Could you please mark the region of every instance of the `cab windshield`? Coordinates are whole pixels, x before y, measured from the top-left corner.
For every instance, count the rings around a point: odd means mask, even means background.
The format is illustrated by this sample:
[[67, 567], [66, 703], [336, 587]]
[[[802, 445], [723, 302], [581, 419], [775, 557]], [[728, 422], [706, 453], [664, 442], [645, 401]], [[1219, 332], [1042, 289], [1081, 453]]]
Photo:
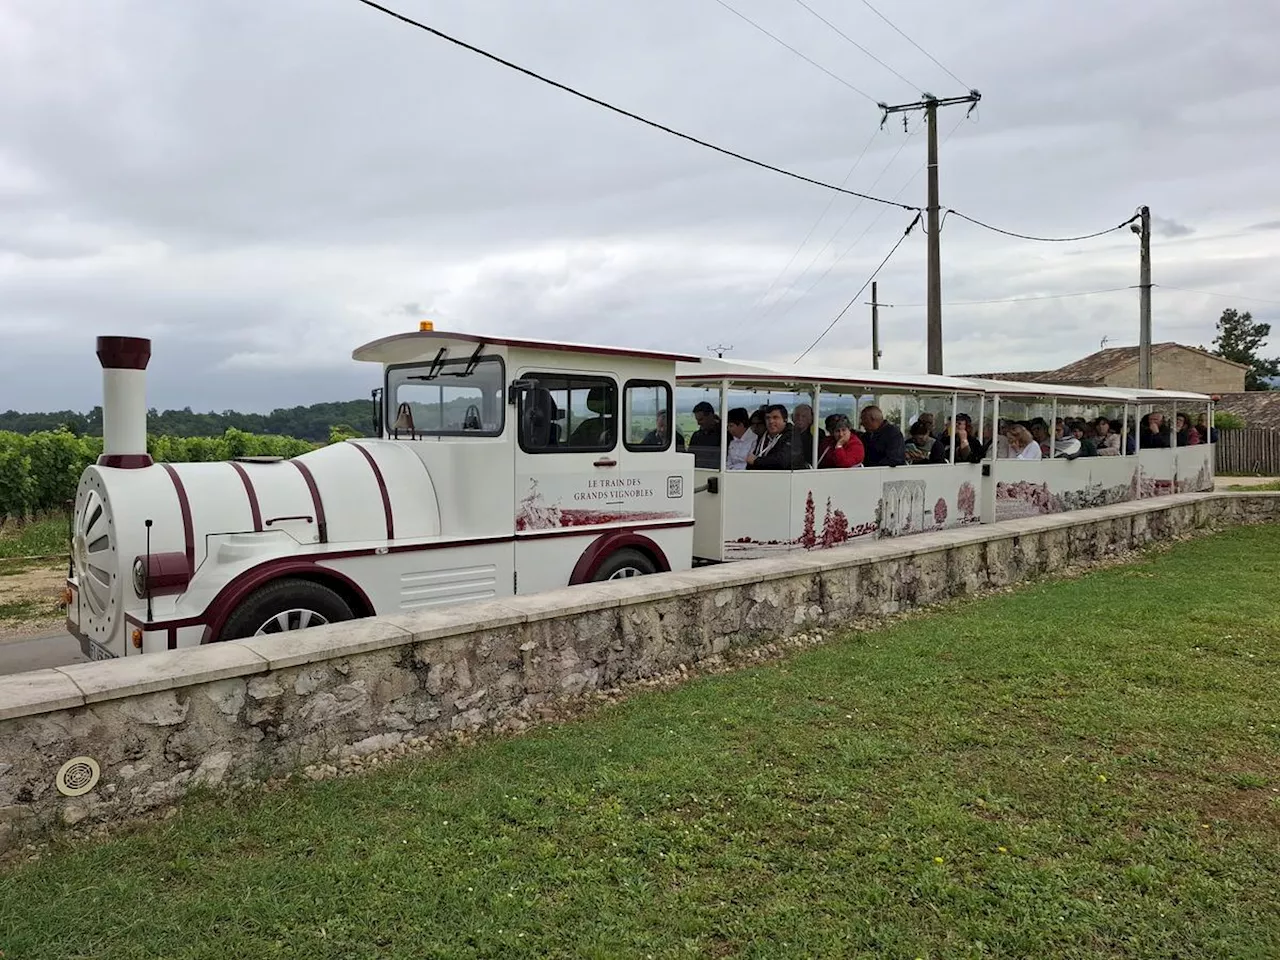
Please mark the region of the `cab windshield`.
[[504, 392], [504, 368], [500, 357], [463, 358], [391, 367], [387, 371], [386, 404], [388, 437], [454, 436], [496, 436], [502, 433], [505, 415]]

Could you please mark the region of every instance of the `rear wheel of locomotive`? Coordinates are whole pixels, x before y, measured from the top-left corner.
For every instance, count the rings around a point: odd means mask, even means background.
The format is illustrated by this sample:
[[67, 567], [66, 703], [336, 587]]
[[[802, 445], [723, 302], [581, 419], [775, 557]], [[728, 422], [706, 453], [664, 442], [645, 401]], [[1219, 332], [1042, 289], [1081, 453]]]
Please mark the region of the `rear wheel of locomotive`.
[[651, 574], [658, 572], [656, 565], [650, 557], [641, 551], [629, 548], [624, 548], [614, 552], [601, 565], [592, 577], [592, 582], [622, 579]]
[[263, 636], [354, 619], [354, 613], [344, 599], [329, 587], [306, 580], [286, 578], [269, 583], [250, 594], [230, 616], [219, 635], [219, 640], [231, 640], [254, 636]]

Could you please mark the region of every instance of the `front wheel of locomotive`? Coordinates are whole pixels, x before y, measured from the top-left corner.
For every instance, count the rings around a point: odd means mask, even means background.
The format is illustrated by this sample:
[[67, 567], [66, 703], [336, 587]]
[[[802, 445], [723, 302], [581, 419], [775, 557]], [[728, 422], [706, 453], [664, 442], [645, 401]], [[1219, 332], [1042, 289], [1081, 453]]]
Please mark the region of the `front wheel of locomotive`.
[[354, 613], [344, 599], [329, 587], [308, 580], [286, 578], [269, 583], [250, 594], [230, 616], [218, 636], [219, 641], [239, 639], [252, 636], [264, 636], [353, 619]]

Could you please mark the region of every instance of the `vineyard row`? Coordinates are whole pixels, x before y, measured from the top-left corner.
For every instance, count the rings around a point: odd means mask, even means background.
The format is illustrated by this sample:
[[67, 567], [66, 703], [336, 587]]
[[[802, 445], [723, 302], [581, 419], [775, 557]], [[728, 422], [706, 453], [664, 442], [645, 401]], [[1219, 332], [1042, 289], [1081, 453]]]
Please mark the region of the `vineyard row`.
[[[36, 432], [25, 435], [0, 430], [0, 519], [28, 517], [63, 506], [74, 497], [80, 475], [103, 452], [101, 437], [78, 436], [66, 430]], [[196, 437], [148, 436], [148, 452], [157, 462], [191, 462], [220, 461], [245, 456], [271, 456], [292, 457], [316, 448], [318, 444], [290, 437], [252, 434], [232, 428], [219, 437]], [[330, 442], [344, 439], [344, 435], [334, 432]]]

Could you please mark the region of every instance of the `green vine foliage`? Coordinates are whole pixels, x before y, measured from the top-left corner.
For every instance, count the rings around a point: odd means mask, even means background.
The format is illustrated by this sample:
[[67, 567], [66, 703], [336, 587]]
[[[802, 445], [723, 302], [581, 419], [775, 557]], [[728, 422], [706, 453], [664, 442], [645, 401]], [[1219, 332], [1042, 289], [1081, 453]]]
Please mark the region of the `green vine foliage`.
[[[62, 507], [73, 498], [83, 469], [96, 461], [102, 450], [101, 437], [77, 436], [65, 429], [22, 434], [0, 430], [0, 517], [29, 517]], [[197, 462], [220, 461], [242, 456], [270, 456], [293, 457], [317, 448], [318, 444], [290, 437], [252, 434], [231, 427], [220, 437], [148, 436], [148, 452], [157, 462]]]

